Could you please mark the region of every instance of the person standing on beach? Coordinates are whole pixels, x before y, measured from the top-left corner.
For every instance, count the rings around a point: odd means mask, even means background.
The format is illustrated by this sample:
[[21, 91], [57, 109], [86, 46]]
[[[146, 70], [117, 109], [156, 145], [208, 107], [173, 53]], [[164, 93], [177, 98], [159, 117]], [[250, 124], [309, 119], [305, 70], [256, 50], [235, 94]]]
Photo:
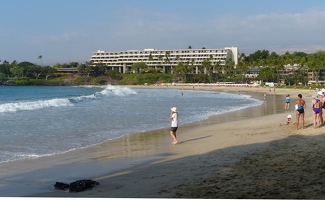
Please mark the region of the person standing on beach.
[[320, 100], [322, 106], [321, 107], [322, 112], [321, 113], [320, 117], [321, 121], [321, 126], [324, 122], [324, 116], [323, 116], [325, 113], [325, 100], [324, 95], [322, 91], [319, 91], [317, 94], [317, 95]]
[[177, 139], [176, 138], [176, 132], [178, 128], [178, 114], [177, 109], [178, 108], [174, 107], [172, 109], [171, 107], [171, 112], [170, 116], [171, 124], [170, 135], [172, 136], [173, 140], [172, 144], [174, 144], [174, 145], [178, 143]]
[[305, 101], [302, 99], [302, 95], [300, 94], [298, 94], [298, 98], [295, 103], [296, 117], [296, 128], [298, 131], [299, 121], [301, 116], [302, 125], [302, 129], [304, 129], [304, 110], [306, 107]]
[[284, 110], [287, 111], [289, 110], [290, 106], [290, 95], [288, 95], [290, 94], [286, 95], [285, 106]]
[[313, 112], [313, 120], [314, 128], [318, 128], [316, 126], [317, 123], [318, 127], [322, 125], [321, 118], [320, 116], [322, 115], [322, 106], [320, 100], [317, 95], [313, 95], [313, 99], [311, 103], [312, 108]]

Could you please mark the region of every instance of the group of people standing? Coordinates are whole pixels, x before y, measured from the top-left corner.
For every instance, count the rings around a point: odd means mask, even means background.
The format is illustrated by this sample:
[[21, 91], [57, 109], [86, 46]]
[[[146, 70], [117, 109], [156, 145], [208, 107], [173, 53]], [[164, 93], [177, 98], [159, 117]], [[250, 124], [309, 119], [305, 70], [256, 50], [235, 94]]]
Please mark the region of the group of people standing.
[[[313, 114], [313, 123], [314, 129], [323, 125], [323, 120], [325, 116], [325, 100], [324, 93], [325, 91], [318, 91], [318, 93], [313, 95], [313, 99], [311, 103], [311, 106]], [[298, 98], [295, 102], [296, 120], [295, 124], [297, 131], [299, 128], [299, 124], [301, 120], [301, 128], [304, 129], [304, 121], [306, 105], [305, 101], [302, 99], [302, 95], [298, 93]], [[284, 110], [288, 112], [290, 105], [290, 96], [289, 93], [286, 97], [286, 101]], [[287, 124], [291, 123], [291, 115], [288, 115], [287, 120]]]
[[[312, 95], [313, 99], [311, 103], [311, 105], [313, 113], [313, 123], [314, 129], [323, 125], [323, 120], [325, 117], [325, 99], [324, 95], [325, 89], [323, 90], [317, 92], [319, 93]], [[298, 99], [295, 101], [296, 119], [295, 125], [297, 130], [299, 129], [299, 124], [301, 119], [302, 130], [303, 128], [304, 130], [304, 119], [305, 115], [306, 103], [302, 98], [302, 94], [298, 94]], [[177, 144], [178, 142], [176, 138], [176, 132], [178, 128], [178, 114], [177, 109], [178, 108], [175, 107], [171, 108], [170, 118], [171, 122], [170, 136], [171, 135], [173, 139], [172, 145], [173, 144]], [[288, 111], [290, 107], [290, 94], [286, 95], [284, 111]], [[291, 115], [288, 115], [287, 118], [286, 124], [290, 124], [292, 119]], [[264, 92], [264, 101], [266, 96]]]
[[322, 90], [320, 91], [318, 91], [318, 93], [313, 95], [313, 99], [311, 103], [311, 104], [313, 111], [313, 122], [314, 128], [318, 127], [322, 125], [323, 125], [323, 120], [325, 113], [325, 104], [324, 91]]

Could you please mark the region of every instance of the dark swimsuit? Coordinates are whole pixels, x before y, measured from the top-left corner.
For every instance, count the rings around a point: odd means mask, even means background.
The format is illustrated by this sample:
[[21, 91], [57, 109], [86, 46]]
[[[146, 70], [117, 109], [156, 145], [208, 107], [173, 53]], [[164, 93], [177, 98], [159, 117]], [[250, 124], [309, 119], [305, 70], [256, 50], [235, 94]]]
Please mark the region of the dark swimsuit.
[[304, 113], [304, 107], [300, 105], [298, 105], [298, 109], [297, 110], [300, 114]]

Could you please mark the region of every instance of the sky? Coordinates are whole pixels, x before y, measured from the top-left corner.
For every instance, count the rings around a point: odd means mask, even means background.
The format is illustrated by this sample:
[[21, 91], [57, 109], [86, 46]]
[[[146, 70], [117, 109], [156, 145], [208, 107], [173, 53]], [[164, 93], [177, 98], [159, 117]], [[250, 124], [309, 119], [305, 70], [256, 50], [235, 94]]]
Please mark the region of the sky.
[[238, 47], [240, 53], [250, 54], [263, 49], [283, 55], [287, 50], [291, 53], [298, 51], [309, 53], [325, 50], [325, 0], [319, 0], [182, 0], [9, 0], [0, 0], [0, 61], [19, 62], [27, 61], [37, 64], [52, 65], [57, 63], [84, 62], [89, 61], [93, 53], [99, 50], [108, 51], [141, 50], [150, 48], [160, 50], [175, 49], [200, 48], [213, 48]]

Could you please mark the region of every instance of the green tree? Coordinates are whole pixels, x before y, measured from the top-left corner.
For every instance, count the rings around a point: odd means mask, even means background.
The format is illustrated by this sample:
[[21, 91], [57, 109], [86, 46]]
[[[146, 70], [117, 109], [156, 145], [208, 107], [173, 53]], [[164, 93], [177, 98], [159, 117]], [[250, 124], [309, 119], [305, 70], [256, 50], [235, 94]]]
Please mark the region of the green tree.
[[243, 80], [246, 74], [247, 74], [248, 68], [246, 64], [243, 60], [239, 60], [239, 61], [236, 67], [236, 72], [240, 74], [242, 80], [242, 84], [244, 82]]
[[265, 68], [262, 68], [258, 76], [258, 79], [263, 80], [265, 82], [275, 82], [277, 75], [275, 68], [267, 67], [263, 67]]
[[148, 64], [153, 64], [151, 63], [154, 59], [151, 53], [150, 53], [148, 57], [148, 59], [150, 63]]
[[211, 83], [212, 71], [213, 68], [211, 64], [210, 59], [207, 59], [202, 62], [202, 66], [204, 69], [206, 73], [204, 73], [204, 77], [206, 77], [207, 74], [209, 78], [209, 82]]
[[115, 79], [118, 78], [118, 73], [119, 75], [118, 70], [114, 69], [115, 70], [108, 70], [104, 73], [111, 79]]
[[181, 61], [182, 62], [177, 62], [179, 63], [175, 66], [174, 71], [174, 75], [175, 73], [176, 77], [181, 77], [182, 81], [185, 82], [186, 82], [186, 75], [188, 72], [188, 67], [189, 63], [184, 63]]
[[230, 74], [230, 76], [233, 75], [235, 63], [231, 58], [229, 59], [227, 59], [225, 63], [225, 69], [227, 78]]
[[43, 56], [41, 55], [39, 55], [38, 58], [40, 60], [41, 64], [42, 67], [43, 65], [42, 60]]
[[167, 66], [171, 68], [170, 69], [171, 73], [173, 73], [173, 68], [174, 67], [170, 66], [170, 52], [168, 51], [166, 51], [164, 61], [163, 60], [165, 67], [167, 63], [169, 66]]
[[272, 52], [268, 58], [266, 60], [267, 66], [274, 68], [277, 74], [277, 80], [273, 82], [279, 82], [279, 71], [284, 69], [283, 62], [281, 62], [280, 56], [274, 52]]
[[137, 73], [139, 73], [144, 70], [148, 69], [148, 65], [147, 67], [146, 63], [142, 62], [136, 62], [138, 63], [133, 63], [131, 67], [131, 69]]
[[3, 60], [3, 65], [6, 71], [7, 78], [9, 79], [10, 77], [10, 63], [9, 62], [5, 60], [4, 62]]
[[53, 68], [57, 69], [60, 68], [64, 68], [64, 65], [59, 63], [57, 63], [53, 65]]
[[158, 60], [162, 63], [160, 63], [162, 66], [163, 56], [163, 55], [158, 55]]
[[6, 74], [1, 72], [0, 73], [0, 81], [5, 81], [6, 79]]
[[93, 72], [96, 76], [105, 74], [106, 68], [106, 66], [102, 63], [96, 63], [96, 64], [91, 66]]
[[178, 62], [178, 63], [175, 67], [173, 72], [176, 76], [178, 78], [182, 76], [180, 75], [182, 75], [184, 70], [184, 66], [183, 62]]
[[37, 80], [39, 77], [43, 72], [42, 67], [38, 66], [30, 66], [28, 70], [31, 75], [32, 73], [33, 77], [34, 75]]
[[23, 76], [24, 72], [23, 73], [23, 68], [20, 67], [16, 65], [16, 66], [10, 68], [10, 70], [11, 74], [17, 78], [21, 78]]
[[217, 74], [217, 80], [219, 83], [219, 77], [221, 73], [222, 67], [220, 63], [220, 61], [217, 61], [215, 64], [214, 68]]
[[83, 64], [78, 64], [77, 69], [78, 67], [78, 72], [79, 74], [83, 74], [86, 73], [86, 67], [87, 67], [85, 63], [81, 63]]
[[79, 64], [78, 62], [71, 62], [66, 66], [69, 68], [77, 68]]
[[42, 73], [45, 74], [46, 79], [47, 81], [49, 77], [53, 75], [56, 71], [57, 70], [49, 66], [47, 66], [42, 68]]
[[325, 52], [323, 51], [319, 51], [308, 55], [307, 66], [308, 64], [308, 69], [312, 71], [317, 85], [319, 84], [320, 71], [323, 67], [324, 69], [325, 59]]

